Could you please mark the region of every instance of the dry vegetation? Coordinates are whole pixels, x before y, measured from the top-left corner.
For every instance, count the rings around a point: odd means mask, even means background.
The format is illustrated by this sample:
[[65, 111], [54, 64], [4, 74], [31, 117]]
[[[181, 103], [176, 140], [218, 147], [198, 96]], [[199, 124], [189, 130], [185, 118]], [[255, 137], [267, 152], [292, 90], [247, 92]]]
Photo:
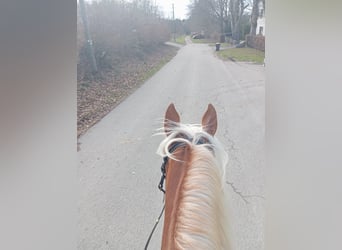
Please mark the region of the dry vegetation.
[[78, 58], [77, 71], [77, 78], [78, 82], [77, 89], [78, 101], [77, 105], [78, 115], [78, 137], [83, 133], [117, 105], [129, 94], [135, 89], [140, 86], [147, 77], [169, 59], [176, 53], [175, 49], [164, 45], [164, 42], [169, 40], [170, 36], [169, 22], [162, 18], [158, 9], [148, 0], [121, 1], [117, 0], [103, 0], [98, 2], [95, 1], [86, 5], [90, 32], [94, 44], [95, 56], [98, 67], [98, 73], [94, 76], [92, 74], [85, 41], [84, 30], [82, 20], [78, 12], [77, 26], [78, 30], [77, 37]]

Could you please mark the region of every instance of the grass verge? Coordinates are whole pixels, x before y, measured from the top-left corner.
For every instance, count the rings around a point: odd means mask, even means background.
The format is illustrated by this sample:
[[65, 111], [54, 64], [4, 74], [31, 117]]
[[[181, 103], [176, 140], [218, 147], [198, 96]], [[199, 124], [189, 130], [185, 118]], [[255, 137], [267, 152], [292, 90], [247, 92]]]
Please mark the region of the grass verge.
[[225, 60], [240, 61], [247, 62], [251, 62], [259, 64], [262, 64], [264, 60], [265, 54], [265, 52], [251, 48], [232, 48], [224, 50], [223, 50], [216, 52], [219, 57]]
[[179, 44], [186, 45], [185, 38], [187, 36], [183, 35], [181, 36], [176, 37], [175, 42]]
[[206, 43], [204, 44], [211, 43], [216, 43], [212, 40], [208, 39], [195, 39], [191, 38], [191, 41], [194, 43]]
[[165, 56], [163, 59], [162, 59], [155, 65], [144, 73], [141, 77], [141, 81], [145, 81], [152, 77], [155, 73], [156, 73], [167, 63], [176, 55], [173, 54]]
[[[232, 47], [233, 45], [227, 42], [223, 42], [225, 43], [220, 43], [220, 46], [221, 48], [226, 47]], [[214, 46], [212, 47], [216, 46], [216, 43], [209, 43], [209, 46]]]

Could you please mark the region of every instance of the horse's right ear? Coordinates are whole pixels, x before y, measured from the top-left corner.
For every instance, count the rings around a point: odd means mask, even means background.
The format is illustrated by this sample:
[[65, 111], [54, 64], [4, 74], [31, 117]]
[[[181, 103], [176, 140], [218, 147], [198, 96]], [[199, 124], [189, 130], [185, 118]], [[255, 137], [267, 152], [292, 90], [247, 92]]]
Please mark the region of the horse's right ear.
[[202, 119], [202, 126], [204, 130], [205, 131], [211, 135], [214, 136], [215, 133], [217, 129], [217, 116], [216, 111], [213, 105], [211, 104], [209, 104], [207, 110], [203, 116]]
[[178, 125], [176, 124], [180, 122], [180, 117], [178, 113], [175, 108], [174, 104], [172, 102], [168, 107], [165, 114], [164, 125], [164, 130], [167, 135], [171, 132], [172, 128], [173, 127]]

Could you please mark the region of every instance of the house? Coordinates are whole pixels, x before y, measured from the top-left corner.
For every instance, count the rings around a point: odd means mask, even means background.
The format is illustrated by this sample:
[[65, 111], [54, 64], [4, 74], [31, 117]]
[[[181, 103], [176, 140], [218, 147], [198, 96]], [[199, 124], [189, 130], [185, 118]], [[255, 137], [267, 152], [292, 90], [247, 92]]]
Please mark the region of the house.
[[259, 4], [258, 9], [259, 7], [259, 14], [257, 22], [256, 35], [261, 35], [265, 36], [265, 10], [264, 1], [260, 1]]

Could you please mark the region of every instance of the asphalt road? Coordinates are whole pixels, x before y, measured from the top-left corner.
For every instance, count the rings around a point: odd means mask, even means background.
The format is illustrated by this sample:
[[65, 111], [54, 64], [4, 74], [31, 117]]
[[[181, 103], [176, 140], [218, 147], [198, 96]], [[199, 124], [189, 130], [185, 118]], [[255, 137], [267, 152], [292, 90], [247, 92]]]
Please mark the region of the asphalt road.
[[[79, 166], [78, 170], [79, 180], [79, 249], [143, 249], [146, 241], [162, 206], [162, 194], [157, 187], [160, 177], [160, 167], [162, 159], [155, 153], [162, 136], [153, 136], [158, 128], [162, 126], [161, 120], [169, 103], [174, 102], [183, 122], [188, 123], [199, 123], [208, 103], [212, 103], [216, 108], [218, 115], [218, 128], [217, 137], [225, 146], [230, 158], [227, 168], [227, 181], [234, 184], [229, 186], [236, 246], [240, 250], [256, 250], [263, 249], [264, 189], [264, 130], [264, 93], [265, 74], [263, 66], [243, 63], [223, 62], [214, 56], [214, 47], [201, 44], [189, 44], [181, 48], [174, 58], [135, 92], [79, 139], [80, 147], [78, 154]], [[160, 249], [162, 223], [160, 223], [152, 239], [149, 249]]]

